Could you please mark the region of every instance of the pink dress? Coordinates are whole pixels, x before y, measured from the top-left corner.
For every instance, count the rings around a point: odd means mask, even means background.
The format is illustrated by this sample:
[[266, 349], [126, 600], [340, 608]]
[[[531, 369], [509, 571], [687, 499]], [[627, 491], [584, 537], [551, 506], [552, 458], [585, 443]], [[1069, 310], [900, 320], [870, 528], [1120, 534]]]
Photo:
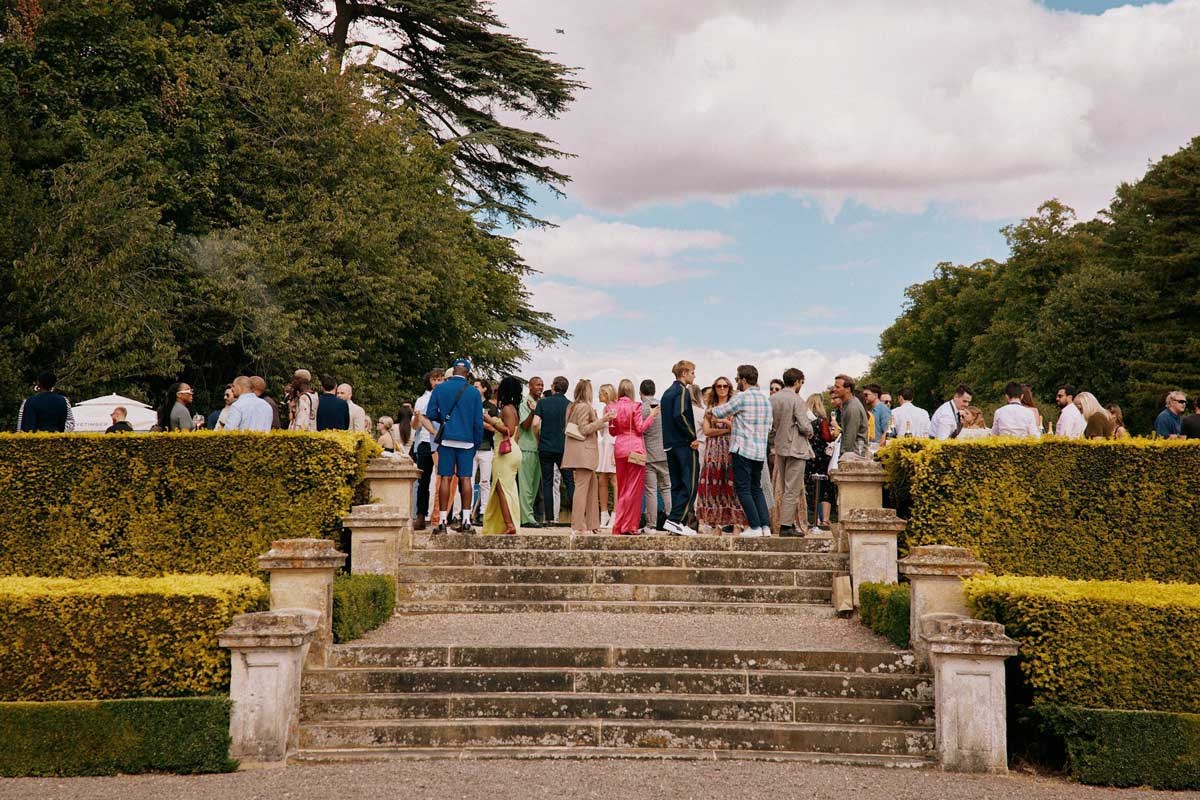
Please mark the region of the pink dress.
[[629, 464], [628, 457], [631, 452], [645, 453], [643, 434], [654, 421], [654, 416], [642, 417], [641, 404], [623, 396], [615, 403], [608, 406], [606, 410], [614, 414], [615, 418], [609, 424], [609, 431], [614, 438], [618, 494], [612, 522], [612, 534], [635, 533], [640, 526], [644, 481], [645, 465]]

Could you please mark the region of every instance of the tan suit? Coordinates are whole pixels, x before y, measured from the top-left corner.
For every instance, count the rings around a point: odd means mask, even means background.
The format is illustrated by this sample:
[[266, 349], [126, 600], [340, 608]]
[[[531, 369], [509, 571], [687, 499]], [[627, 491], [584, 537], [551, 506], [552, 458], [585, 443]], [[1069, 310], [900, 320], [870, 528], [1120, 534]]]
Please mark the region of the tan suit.
[[772, 413], [772, 423], [769, 438], [770, 449], [775, 453], [775, 480], [781, 487], [780, 526], [797, 526], [803, 530], [807, 530], [807, 513], [804, 480], [807, 461], [814, 456], [809, 439], [812, 433], [812, 428], [804, 402], [796, 391], [786, 387], [770, 397]]
[[577, 440], [569, 436], [565, 438], [562, 469], [574, 469], [574, 490], [572, 508], [572, 531], [587, 532], [599, 529], [600, 523], [598, 481], [596, 471], [599, 465], [599, 442], [598, 431], [608, 423], [600, 421], [593, 407], [586, 403], [572, 403], [567, 410], [566, 422], [575, 424], [585, 439]]

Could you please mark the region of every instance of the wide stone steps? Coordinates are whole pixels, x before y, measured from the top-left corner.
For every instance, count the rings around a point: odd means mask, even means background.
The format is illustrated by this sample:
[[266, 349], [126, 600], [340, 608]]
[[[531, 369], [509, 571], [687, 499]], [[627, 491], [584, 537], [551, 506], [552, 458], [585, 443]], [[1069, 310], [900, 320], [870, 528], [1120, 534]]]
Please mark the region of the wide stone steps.
[[677, 757], [728, 754], [912, 766], [926, 764], [934, 746], [930, 677], [916, 671], [912, 654], [898, 651], [774, 650], [671, 647], [392, 646], [363, 644], [333, 647], [329, 668], [305, 671], [302, 688], [299, 760], [351, 760], [424, 754], [433, 757], [509, 754], [546, 757], [602, 755]]
[[831, 540], [818, 538], [707, 536], [694, 537], [585, 535], [542, 531], [512, 536], [414, 533], [411, 548], [404, 551], [397, 573], [398, 614], [458, 613], [500, 613], [510, 611], [670, 612], [828, 615], [834, 575], [847, 570], [847, 556], [828, 552]]

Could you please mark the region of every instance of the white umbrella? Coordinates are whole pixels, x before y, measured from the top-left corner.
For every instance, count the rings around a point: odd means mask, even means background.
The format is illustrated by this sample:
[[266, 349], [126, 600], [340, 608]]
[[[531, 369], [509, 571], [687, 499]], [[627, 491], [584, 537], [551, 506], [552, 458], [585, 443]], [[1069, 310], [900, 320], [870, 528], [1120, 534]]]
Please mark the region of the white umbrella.
[[151, 407], [138, 401], [115, 394], [110, 394], [73, 405], [73, 413], [76, 432], [103, 432], [112, 424], [111, 413], [114, 408], [121, 406], [127, 410], [127, 420], [135, 431], [149, 431], [157, 422], [157, 412]]

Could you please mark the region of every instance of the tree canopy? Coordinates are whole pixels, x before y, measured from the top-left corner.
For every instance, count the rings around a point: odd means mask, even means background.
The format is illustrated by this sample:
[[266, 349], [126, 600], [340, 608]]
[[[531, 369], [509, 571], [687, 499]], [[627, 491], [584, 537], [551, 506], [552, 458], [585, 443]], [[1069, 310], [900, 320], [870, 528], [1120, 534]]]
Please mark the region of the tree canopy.
[[1142, 180], [1118, 186], [1112, 205], [1094, 221], [1078, 222], [1073, 211], [1056, 200], [1046, 201], [1034, 215], [1004, 229], [1011, 253], [1005, 262], [986, 261], [967, 266], [939, 264], [931, 280], [907, 288], [904, 312], [880, 337], [880, 354], [871, 367], [870, 378], [894, 390], [911, 385], [920, 404], [940, 403], [960, 381], [969, 384], [984, 403], [995, 402], [1009, 380], [1031, 383], [1040, 398], [1048, 402], [1063, 383], [1094, 393], [1102, 402], [1121, 405], [1131, 430], [1149, 430], [1167, 392], [1178, 387], [1192, 395], [1200, 390], [1200, 187], [1200, 137], [1152, 165]]
[[114, 391], [150, 399], [175, 378], [195, 384], [200, 407], [217, 401], [226, 382], [238, 374], [261, 374], [277, 386], [300, 365], [354, 384], [359, 401], [391, 409], [417, 389], [421, 372], [466, 353], [485, 370], [513, 369], [530, 342], [553, 343], [565, 334], [530, 306], [523, 280], [530, 270], [506, 239], [464, 205], [456, 185], [455, 148], [435, 140], [415, 113], [373, 101], [380, 88], [369, 74], [330, 71], [327, 47], [306, 40], [276, 0], [0, 0], [0, 294], [7, 310], [0, 317], [0, 418], [9, 426], [34, 374], [49, 367], [73, 396]]

